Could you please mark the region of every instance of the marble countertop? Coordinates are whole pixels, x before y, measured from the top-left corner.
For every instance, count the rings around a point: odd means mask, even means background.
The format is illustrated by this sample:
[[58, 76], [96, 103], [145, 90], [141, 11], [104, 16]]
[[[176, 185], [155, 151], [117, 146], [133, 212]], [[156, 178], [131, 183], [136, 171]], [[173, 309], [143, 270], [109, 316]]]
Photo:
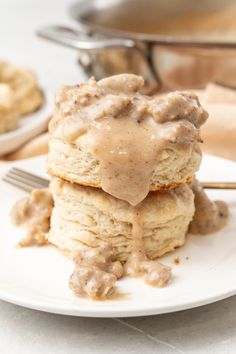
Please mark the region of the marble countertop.
[[[0, 301], [0, 353], [18, 354], [54, 354], [95, 353], [110, 354], [114, 351], [116, 353], [190, 353], [195, 354], [199, 353], [230, 354], [236, 353], [236, 297], [232, 297], [223, 301], [210, 305], [182, 312], [157, 316], [123, 319], [101, 319], [79, 318], [49, 314], [23, 308]], [[34, 34], [35, 29], [40, 26], [54, 23], [67, 24], [72, 22], [66, 14], [66, 9], [70, 2], [66, 0], [0, 0], [0, 57], [15, 63], [31, 67], [40, 77], [42, 86], [46, 85], [53, 90], [62, 83], [77, 83], [82, 77], [82, 73], [77, 65], [77, 53], [69, 49], [64, 49], [59, 46], [37, 39]], [[54, 63], [50, 58], [55, 58]]]
[[119, 353], [151, 353], [170, 354], [174, 353], [209, 354], [233, 354], [236, 350], [236, 296], [217, 303], [186, 311], [170, 314], [155, 316], [124, 319], [99, 319], [70, 317], [44, 313], [23, 308], [0, 301], [0, 352], [11, 354], [86, 354], [99, 353], [104, 354]]

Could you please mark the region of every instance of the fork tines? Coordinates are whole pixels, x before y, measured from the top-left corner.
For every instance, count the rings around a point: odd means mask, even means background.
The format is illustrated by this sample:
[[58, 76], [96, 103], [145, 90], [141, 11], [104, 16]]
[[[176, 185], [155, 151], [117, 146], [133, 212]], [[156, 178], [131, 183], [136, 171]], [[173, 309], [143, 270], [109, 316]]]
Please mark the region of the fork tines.
[[33, 189], [44, 188], [48, 187], [50, 181], [46, 179], [35, 175], [31, 173], [22, 170], [14, 167], [10, 170], [7, 173], [3, 178], [3, 182], [4, 181], [21, 189], [27, 192], [31, 192]]

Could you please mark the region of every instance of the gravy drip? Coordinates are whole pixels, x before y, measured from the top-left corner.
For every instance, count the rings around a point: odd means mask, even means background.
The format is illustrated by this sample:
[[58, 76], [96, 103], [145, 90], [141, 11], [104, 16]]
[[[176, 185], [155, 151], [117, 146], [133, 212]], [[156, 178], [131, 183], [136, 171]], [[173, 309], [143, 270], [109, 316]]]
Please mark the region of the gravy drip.
[[165, 285], [170, 280], [171, 274], [171, 268], [160, 263], [155, 261], [149, 260], [146, 255], [143, 245], [143, 232], [142, 215], [142, 211], [141, 207], [133, 207], [132, 233], [132, 251], [125, 265], [125, 273], [133, 277], [143, 277], [146, 283], [155, 286], [161, 287]]

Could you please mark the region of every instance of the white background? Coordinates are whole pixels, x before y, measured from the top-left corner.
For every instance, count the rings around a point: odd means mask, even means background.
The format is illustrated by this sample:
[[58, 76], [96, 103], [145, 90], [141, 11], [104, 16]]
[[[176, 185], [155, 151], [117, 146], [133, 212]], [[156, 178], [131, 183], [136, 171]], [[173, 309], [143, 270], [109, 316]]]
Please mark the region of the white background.
[[38, 74], [41, 84], [53, 89], [66, 82], [67, 84], [76, 83], [81, 79], [81, 71], [77, 63], [77, 54], [75, 50], [59, 46], [51, 42], [40, 39], [35, 34], [36, 29], [46, 25], [59, 24], [76, 26], [76, 23], [71, 20], [67, 10], [72, 1], [60, 0], [0, 0], [0, 59], [5, 59], [17, 64], [28, 67]]
[[[232, 298], [207, 306], [192, 310], [171, 314], [152, 317], [116, 320], [76, 318], [43, 313], [18, 307], [0, 301], [0, 353], [5, 354], [45, 354], [101, 353], [105, 354], [118, 353], [183, 353], [232, 354], [236, 352], [236, 296]], [[82, 79], [81, 72], [76, 64], [77, 52], [37, 39], [34, 35], [34, 30], [40, 26], [50, 24], [68, 24], [72, 22], [66, 14], [66, 10], [71, 2], [63, 0], [0, 0], [0, 58], [6, 59], [14, 63], [30, 67], [39, 75], [41, 83], [53, 90], [59, 85], [65, 83], [75, 83]]]

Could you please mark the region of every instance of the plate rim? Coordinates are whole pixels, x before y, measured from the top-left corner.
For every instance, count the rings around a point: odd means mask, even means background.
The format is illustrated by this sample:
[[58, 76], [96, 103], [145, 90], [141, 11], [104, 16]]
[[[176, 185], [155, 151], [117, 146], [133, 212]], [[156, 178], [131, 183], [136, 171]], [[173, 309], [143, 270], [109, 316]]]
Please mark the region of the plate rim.
[[44, 312], [48, 313], [64, 315], [75, 317], [103, 318], [112, 318], [135, 317], [158, 315], [178, 312], [195, 308], [211, 304], [230, 297], [236, 295], [236, 287], [228, 290], [227, 293], [223, 292], [219, 294], [203, 299], [193, 300], [176, 306], [172, 305], [167, 307], [157, 308], [156, 309], [143, 307], [139, 308], [139, 310], [135, 309], [120, 310], [118, 307], [112, 310], [104, 310], [104, 308], [97, 307], [97, 310], [86, 310], [86, 306], [79, 306], [77, 310], [75, 306], [64, 306], [62, 309], [60, 306], [52, 305], [48, 306], [43, 301], [39, 301], [27, 300], [28, 298], [20, 299], [15, 295], [8, 295], [0, 290], [0, 300], [19, 306], [30, 309]]

